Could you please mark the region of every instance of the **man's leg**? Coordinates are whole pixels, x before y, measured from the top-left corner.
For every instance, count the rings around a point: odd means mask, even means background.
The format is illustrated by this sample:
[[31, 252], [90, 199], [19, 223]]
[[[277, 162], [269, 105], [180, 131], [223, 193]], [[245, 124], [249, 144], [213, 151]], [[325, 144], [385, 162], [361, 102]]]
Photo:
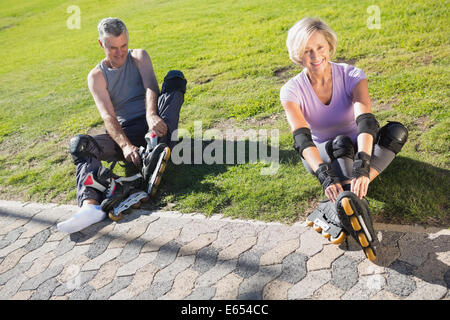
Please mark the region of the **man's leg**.
[[101, 160], [114, 160], [117, 155], [117, 150], [112, 139], [106, 134], [93, 137], [86, 135], [79, 135], [71, 139], [70, 144], [70, 149], [76, 168], [77, 198], [80, 209], [74, 216], [67, 220], [56, 225], [60, 231], [71, 233], [79, 231], [89, 226], [102, 220], [106, 217], [106, 213], [102, 211], [99, 205], [104, 198], [103, 192], [91, 186], [95, 184], [96, 175], [101, 167]]
[[168, 127], [168, 131], [166, 135], [158, 139], [160, 143], [165, 143], [172, 149], [176, 142], [171, 140], [171, 136], [174, 131], [178, 129], [179, 117], [181, 107], [184, 102], [184, 95], [186, 91], [186, 84], [187, 82], [182, 72], [175, 70], [170, 70], [164, 79], [161, 94], [158, 100], [158, 114], [164, 121]]
[[161, 180], [162, 175], [165, 170], [166, 164], [170, 157], [170, 152], [176, 142], [171, 139], [172, 135], [178, 128], [180, 110], [184, 100], [184, 95], [186, 91], [186, 79], [181, 71], [173, 70], [168, 72], [163, 82], [161, 94], [158, 100], [158, 114], [166, 124], [168, 129], [166, 135], [162, 137], [157, 137], [156, 146], [152, 144], [150, 152], [145, 152], [143, 156], [143, 167], [142, 172], [147, 188], [147, 193], [152, 196], [155, 195], [158, 186]]
[[120, 151], [111, 137], [107, 134], [103, 134], [92, 137], [87, 135], [79, 135], [73, 138], [70, 143], [71, 152], [76, 168], [77, 200], [80, 208], [85, 200], [89, 203], [97, 202], [98, 205], [105, 198], [102, 192], [94, 188], [85, 185], [84, 183], [88, 175], [91, 173], [95, 175], [102, 165], [100, 161], [115, 161], [120, 159]]

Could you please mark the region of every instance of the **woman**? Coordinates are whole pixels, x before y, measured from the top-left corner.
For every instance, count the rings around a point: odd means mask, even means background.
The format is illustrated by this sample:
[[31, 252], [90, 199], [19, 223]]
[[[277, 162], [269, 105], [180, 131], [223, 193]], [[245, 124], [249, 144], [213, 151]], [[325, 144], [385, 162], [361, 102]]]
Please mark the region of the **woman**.
[[336, 51], [337, 39], [336, 35], [325, 22], [316, 18], [304, 18], [296, 23], [289, 31], [286, 43], [290, 58], [294, 63], [304, 67], [301, 73], [291, 79], [281, 88], [280, 98], [294, 137], [294, 146], [298, 151], [307, 170], [316, 175], [322, 185], [328, 200], [320, 204], [318, 210], [314, 211], [307, 219], [308, 224], [336, 244], [341, 243], [345, 238], [346, 233], [350, 233], [360, 243], [369, 259], [375, 260], [375, 253], [371, 244], [375, 239], [372, 223], [367, 202], [364, 197], [367, 193], [369, 184], [386, 168], [405, 143], [408, 135], [406, 128], [398, 122], [390, 122], [381, 129], [372, 112], [367, 79], [362, 70], [344, 63], [335, 63], [330, 61]]

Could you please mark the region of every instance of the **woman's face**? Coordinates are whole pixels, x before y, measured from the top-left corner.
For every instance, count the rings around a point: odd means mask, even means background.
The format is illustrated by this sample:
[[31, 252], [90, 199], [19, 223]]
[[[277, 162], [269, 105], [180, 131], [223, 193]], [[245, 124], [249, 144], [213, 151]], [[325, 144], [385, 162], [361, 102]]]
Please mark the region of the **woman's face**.
[[321, 32], [315, 31], [311, 36], [306, 45], [304, 55], [303, 53], [302, 60], [303, 66], [307, 68], [310, 72], [315, 73], [324, 73], [328, 67], [328, 63], [330, 58], [330, 47], [327, 40]]

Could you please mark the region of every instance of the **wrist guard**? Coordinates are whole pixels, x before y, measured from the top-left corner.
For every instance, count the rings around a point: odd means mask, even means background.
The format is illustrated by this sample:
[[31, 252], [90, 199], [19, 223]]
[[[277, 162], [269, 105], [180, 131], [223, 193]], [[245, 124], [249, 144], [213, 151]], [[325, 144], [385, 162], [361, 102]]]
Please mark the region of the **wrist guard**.
[[370, 156], [366, 153], [362, 151], [356, 154], [355, 157], [353, 165], [352, 178], [358, 178], [362, 176], [368, 177], [369, 179], [370, 166], [370, 162], [371, 156]]
[[325, 163], [323, 163], [319, 165], [319, 167], [314, 173], [322, 185], [324, 191], [329, 186], [336, 183], [339, 183], [339, 179], [335, 174], [332, 169], [330, 165]]

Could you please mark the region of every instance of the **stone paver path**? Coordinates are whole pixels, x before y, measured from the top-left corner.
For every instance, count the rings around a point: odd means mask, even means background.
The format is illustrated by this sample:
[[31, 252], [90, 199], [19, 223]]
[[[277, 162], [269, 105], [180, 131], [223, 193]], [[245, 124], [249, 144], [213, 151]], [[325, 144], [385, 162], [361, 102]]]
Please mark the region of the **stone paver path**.
[[156, 211], [134, 210], [117, 223], [107, 219], [80, 232], [69, 235], [58, 231], [55, 223], [68, 219], [78, 208], [74, 206], [0, 201], [0, 299], [83, 299], [155, 299], [238, 300], [271, 299], [275, 300], [298, 299], [449, 299], [450, 269], [450, 229], [427, 229], [375, 224], [378, 238], [377, 259], [374, 263], [368, 261], [354, 240], [350, 239], [338, 246], [331, 244], [320, 235], [300, 222], [290, 226], [281, 224], [227, 219], [219, 215], [207, 218], [199, 214], [182, 214], [172, 211]]

